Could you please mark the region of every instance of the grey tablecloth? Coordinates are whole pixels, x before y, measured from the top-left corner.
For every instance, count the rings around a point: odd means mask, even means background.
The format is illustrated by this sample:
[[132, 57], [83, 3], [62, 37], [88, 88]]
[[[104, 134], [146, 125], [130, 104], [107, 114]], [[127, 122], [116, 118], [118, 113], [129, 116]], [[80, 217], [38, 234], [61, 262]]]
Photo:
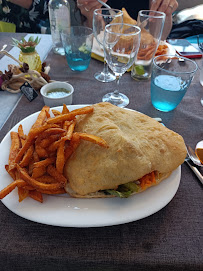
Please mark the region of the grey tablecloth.
[[[201, 235], [202, 225], [202, 188], [196, 177], [191, 171], [186, 164], [182, 164], [182, 170], [181, 183], [175, 196], [167, 206], [158, 212], [144, 219], [126, 224], [115, 226], [96, 228], [63, 228], [44, 225], [32, 222], [19, 217], [8, 210], [4, 205], [0, 203], [0, 270], [106, 270], [162, 270], [166, 271], [171, 270], [203, 270], [202, 243]], [[144, 113], [152, 117], [161, 117], [166, 126], [182, 135], [187, 143], [194, 148], [196, 143], [203, 138], [203, 108], [200, 103], [200, 99], [203, 94], [203, 89], [199, 83], [199, 73], [197, 72], [189, 90], [180, 104], [172, 113], [162, 113], [154, 109], [150, 101], [150, 82], [135, 82], [127, 72], [121, 79], [120, 86], [123, 93], [127, 94], [130, 99], [130, 103], [128, 107]], [[102, 83], [95, 81], [93, 74], [103, 68], [102, 63], [92, 59], [88, 70], [81, 73], [74, 73], [68, 68], [65, 58], [54, 54], [50, 52], [46, 61], [51, 67], [50, 75], [52, 79], [69, 81], [75, 89], [73, 104], [89, 104], [100, 102], [103, 95], [115, 87], [115, 83]], [[23, 96], [0, 132], [1, 141], [14, 124], [25, 117], [41, 109], [44, 103], [40, 95], [31, 103]], [[6, 35], [0, 34], [2, 44], [6, 39]]]

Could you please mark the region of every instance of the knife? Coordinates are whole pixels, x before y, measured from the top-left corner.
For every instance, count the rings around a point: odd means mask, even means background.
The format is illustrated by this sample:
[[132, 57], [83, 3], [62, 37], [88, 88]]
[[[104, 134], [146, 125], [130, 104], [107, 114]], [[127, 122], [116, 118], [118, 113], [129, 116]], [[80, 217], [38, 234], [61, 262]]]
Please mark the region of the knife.
[[193, 162], [188, 158], [186, 158], [185, 161], [192, 170], [197, 177], [203, 186], [203, 177], [201, 173], [199, 171], [196, 166], [194, 166]]

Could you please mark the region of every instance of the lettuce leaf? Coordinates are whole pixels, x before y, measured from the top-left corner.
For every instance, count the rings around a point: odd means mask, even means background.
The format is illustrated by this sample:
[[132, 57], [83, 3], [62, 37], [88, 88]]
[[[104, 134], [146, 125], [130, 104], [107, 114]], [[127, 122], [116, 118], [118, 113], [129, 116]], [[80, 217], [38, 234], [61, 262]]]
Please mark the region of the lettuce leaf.
[[133, 193], [131, 191], [125, 192], [121, 192], [117, 190], [110, 189], [103, 191], [107, 194], [113, 195], [117, 197], [123, 198], [127, 198]]
[[117, 197], [124, 198], [128, 198], [132, 193], [140, 191], [139, 190], [139, 185], [135, 184], [137, 183], [130, 182], [130, 183], [123, 184], [118, 186], [118, 188], [116, 190], [112, 189], [108, 189], [103, 191], [104, 193], [116, 196]]

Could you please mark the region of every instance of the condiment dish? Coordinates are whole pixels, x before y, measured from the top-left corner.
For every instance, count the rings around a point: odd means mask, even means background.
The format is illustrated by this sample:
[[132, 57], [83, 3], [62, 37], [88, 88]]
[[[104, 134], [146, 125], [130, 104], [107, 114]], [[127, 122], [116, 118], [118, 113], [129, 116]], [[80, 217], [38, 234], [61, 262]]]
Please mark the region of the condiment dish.
[[63, 104], [69, 105], [72, 104], [72, 100], [74, 89], [72, 85], [70, 84], [69, 83], [56, 81], [57, 82], [52, 82], [45, 85], [41, 88], [40, 92], [44, 100], [45, 105], [52, 107], [64, 105]]

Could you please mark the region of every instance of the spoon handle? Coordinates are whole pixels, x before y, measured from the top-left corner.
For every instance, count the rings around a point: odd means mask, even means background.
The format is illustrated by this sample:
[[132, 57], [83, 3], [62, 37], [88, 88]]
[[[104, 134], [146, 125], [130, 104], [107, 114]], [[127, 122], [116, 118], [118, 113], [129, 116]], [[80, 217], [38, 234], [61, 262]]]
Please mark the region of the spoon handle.
[[203, 186], [203, 177], [199, 171], [196, 167], [192, 165], [189, 159], [185, 159], [185, 161], [192, 170], [197, 177]]
[[98, 2], [107, 8], [111, 9], [111, 7], [107, 4], [100, 0], [97, 0]]
[[96, 0], [105, 7], [109, 9], [109, 11], [110, 15], [115, 16], [116, 14], [116, 13], [109, 5], [102, 1], [100, 0]]

